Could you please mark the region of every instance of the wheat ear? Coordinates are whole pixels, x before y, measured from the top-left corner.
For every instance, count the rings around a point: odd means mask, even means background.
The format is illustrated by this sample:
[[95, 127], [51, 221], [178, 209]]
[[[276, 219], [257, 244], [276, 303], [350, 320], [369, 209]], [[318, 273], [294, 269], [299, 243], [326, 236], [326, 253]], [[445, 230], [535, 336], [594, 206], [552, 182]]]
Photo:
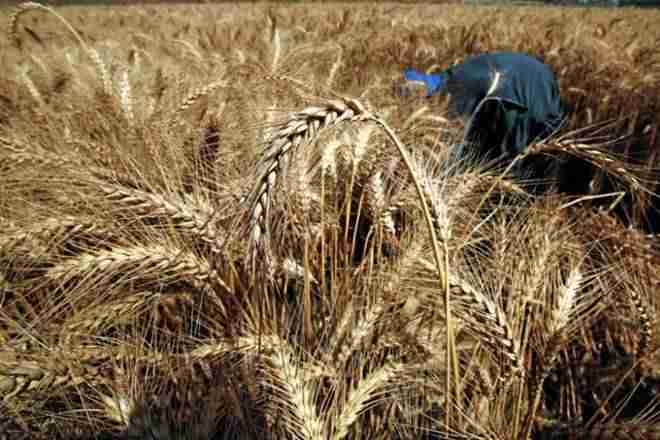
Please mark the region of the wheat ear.
[[1, 237], [0, 238], [0, 250], [5, 251], [11, 251], [31, 240], [50, 245], [54, 243], [77, 238], [102, 236], [111, 238], [113, 234], [97, 224], [92, 219], [88, 220], [71, 217], [65, 217], [61, 218], [50, 218], [24, 229], [19, 228]]
[[236, 338], [235, 344], [220, 343], [197, 348], [191, 354], [193, 358], [200, 359], [218, 356], [228, 352], [237, 351], [255, 355], [265, 369], [264, 385], [274, 391], [274, 402], [281, 405], [280, 409], [284, 409], [284, 425], [292, 437], [308, 440], [324, 440], [324, 425], [316, 410], [314, 390], [311, 381], [315, 373], [315, 368], [309, 368], [309, 364], [298, 358], [289, 342], [275, 334], [253, 333]]
[[[609, 253], [606, 258], [609, 260], [614, 259], [622, 259], [626, 261], [625, 265], [629, 267], [640, 259], [652, 265], [656, 264], [658, 257], [653, 238], [646, 235], [634, 229], [627, 228], [611, 216], [601, 213], [596, 213], [588, 216], [584, 224], [584, 230], [591, 241], [596, 242], [604, 242]], [[653, 324], [647, 302], [636, 286], [628, 286], [628, 296], [636, 310], [641, 325], [639, 345], [637, 351], [638, 358], [642, 358], [647, 354], [654, 337]]]
[[66, 359], [73, 362], [64, 362], [58, 357], [53, 357], [32, 361], [17, 359], [12, 356], [7, 357], [7, 352], [0, 354], [0, 393], [3, 401], [8, 402], [26, 393], [45, 392], [52, 393], [54, 389], [65, 387], [74, 386], [92, 381], [100, 375], [99, 370], [95, 367], [88, 365], [72, 358]]
[[42, 155], [37, 152], [18, 151], [14, 150], [0, 156], [0, 169], [7, 169], [10, 167], [18, 168], [24, 166], [29, 163], [34, 164], [35, 163], [48, 168], [56, 168], [67, 167], [71, 165], [71, 160], [48, 153]]
[[[0, 169], [9, 167], [18, 168], [27, 163], [36, 164], [45, 168], [66, 168], [78, 171], [82, 170], [87, 172], [96, 179], [112, 181], [116, 181], [125, 182], [129, 185], [135, 185], [134, 177], [125, 173], [121, 173], [116, 169], [108, 169], [95, 166], [91, 166], [80, 157], [65, 152], [45, 150], [37, 145], [32, 145], [28, 146], [22, 143], [2, 138], [0, 138], [0, 143], [6, 151], [4, 154], [0, 155]], [[96, 145], [96, 149], [100, 156], [97, 160], [101, 160], [107, 164], [108, 147]], [[77, 143], [80, 141], [73, 141]]]
[[521, 438], [530, 438], [533, 425], [533, 420], [538, 409], [542, 395], [542, 388], [553, 367], [561, 349], [566, 335], [566, 331], [571, 319], [574, 315], [576, 304], [577, 296], [583, 281], [583, 274], [577, 266], [571, 272], [566, 282], [559, 292], [557, 304], [553, 311], [551, 321], [548, 330], [550, 336], [544, 351], [543, 358], [543, 366], [538, 376], [531, 386], [533, 390], [534, 397], [530, 406], [525, 429], [525, 435]]
[[348, 99], [330, 101], [321, 106], [309, 107], [299, 112], [292, 114], [289, 118], [277, 131], [273, 132], [267, 145], [258, 168], [259, 172], [256, 184], [249, 197], [249, 223], [250, 241], [253, 246], [259, 244], [267, 225], [270, 208], [271, 198], [280, 174], [284, 172], [292, 154], [302, 145], [311, 143], [319, 134], [321, 130], [349, 121], [355, 122], [364, 119], [368, 112], [359, 101]]
[[201, 99], [209, 95], [216, 90], [227, 85], [226, 81], [220, 80], [222, 81], [216, 81], [194, 90], [187, 95], [181, 103], [177, 106], [172, 115], [169, 124], [172, 129], [180, 122], [180, 116]]
[[173, 197], [166, 197], [162, 194], [151, 193], [118, 185], [100, 183], [98, 187], [105, 195], [107, 199], [115, 203], [130, 207], [132, 215], [153, 216], [161, 216], [167, 218], [180, 228], [187, 231], [209, 245], [212, 251], [218, 256], [222, 254], [222, 245], [226, 237], [225, 232], [213, 221], [214, 213], [208, 212], [205, 207], [193, 205], [191, 201], [177, 200]]
[[[277, 182], [278, 175], [285, 167], [290, 155], [304, 142], [311, 142], [321, 129], [336, 125], [344, 121], [371, 121], [382, 129], [395, 146], [413, 180], [419, 200], [422, 206], [430, 237], [439, 281], [445, 292], [446, 340], [448, 352], [453, 353], [453, 338], [451, 325], [450, 286], [448, 280], [448, 255], [446, 248], [444, 260], [437, 238], [433, 219], [420, 180], [415, 172], [415, 168], [406, 149], [392, 128], [381, 118], [373, 114], [358, 100], [344, 98], [328, 102], [323, 107], [311, 107], [293, 115], [274, 135], [267, 147], [261, 162], [258, 180], [250, 196], [249, 215], [249, 240], [253, 246], [259, 243], [268, 220], [271, 194]], [[450, 389], [451, 356], [447, 356], [447, 389]], [[451, 413], [447, 411], [447, 423]]]
[[529, 195], [525, 190], [515, 183], [505, 179], [501, 179], [493, 175], [481, 173], [470, 172], [468, 173], [462, 173], [448, 178], [447, 185], [453, 188], [450, 199], [450, 206], [455, 207], [459, 206], [462, 199], [469, 195], [485, 192], [491, 185], [495, 185], [495, 189], [502, 192], [524, 197]]
[[367, 207], [372, 217], [382, 229], [389, 239], [394, 239], [396, 236], [396, 226], [392, 209], [388, 209], [387, 198], [385, 191], [385, 185], [383, 173], [378, 171], [369, 178], [367, 189]]
[[649, 191], [643, 184], [639, 177], [627, 169], [625, 163], [615, 158], [596, 146], [591, 145], [578, 142], [573, 142], [566, 140], [549, 143], [540, 143], [532, 145], [522, 156], [525, 156], [555, 151], [564, 152], [587, 161], [601, 169], [629, 184], [633, 190]]
[[54, 266], [47, 271], [47, 277], [53, 281], [63, 283], [71, 280], [78, 279], [88, 282], [99, 281], [120, 275], [125, 282], [144, 282], [148, 284], [170, 284], [185, 280], [197, 288], [214, 291], [216, 286], [221, 286], [227, 293], [232, 291], [206, 261], [191, 253], [158, 245], [154, 245], [114, 249], [82, 254]]
[[341, 369], [349, 358], [369, 337], [373, 335], [376, 330], [378, 323], [382, 320], [385, 308], [381, 302], [377, 302], [368, 308], [364, 315], [349, 333], [345, 342], [341, 347], [336, 359], [335, 364], [337, 368]]
[[66, 337], [65, 342], [69, 344], [71, 336], [76, 335], [93, 336], [97, 334], [99, 329], [105, 326], [129, 321], [135, 317], [139, 312], [145, 308], [148, 303], [157, 300], [158, 294], [153, 293], [138, 293], [117, 301], [86, 308], [69, 319], [62, 324], [63, 333]]
[[287, 416], [285, 425], [293, 436], [302, 434], [302, 438], [312, 440], [321, 440], [325, 438], [322, 419], [318, 416], [315, 403], [315, 395], [310, 383], [309, 372], [297, 365], [292, 351], [280, 346], [278, 350], [271, 353], [268, 357], [269, 362], [272, 366], [270, 373], [273, 381], [270, 385], [277, 391], [277, 398], [284, 407], [291, 409], [295, 417], [291, 419]]
[[558, 429], [558, 434], [568, 434], [569, 438], [573, 440], [655, 440], [660, 438], [660, 424], [643, 423], [632, 421], [621, 423], [611, 423], [600, 425], [587, 429], [576, 427], [567, 427]]
[[339, 414], [335, 419], [338, 422], [331, 440], [341, 440], [349, 435], [349, 430], [361, 413], [368, 409], [369, 405], [374, 405], [374, 402], [369, 402], [375, 395], [383, 393], [383, 387], [405, 368], [403, 364], [390, 364], [381, 367], [364, 378], [359, 380], [357, 387], [352, 390], [348, 395]]
[[[485, 343], [494, 352], [502, 352], [507, 360], [507, 367], [503, 372], [504, 378], [513, 373], [521, 372], [522, 366], [521, 357], [512, 330], [504, 313], [497, 304], [468, 283], [452, 275], [449, 281], [452, 296], [465, 310], [461, 314], [468, 324], [471, 331], [482, 338]], [[435, 267], [427, 260], [420, 257], [419, 261], [425, 269], [435, 273]]]
[[343, 63], [342, 56], [343, 58], [343, 49], [341, 46], [337, 46], [337, 55], [335, 60], [329, 71], [328, 77], [327, 77], [325, 85], [327, 89], [331, 88], [334, 81], [337, 73], [339, 69]]
[[121, 73], [119, 85], [119, 95], [121, 107], [123, 111], [127, 121], [131, 127], [135, 125], [135, 117], [133, 109], [133, 100], [129, 75], [129, 68], [124, 68]]
[[643, 297], [633, 288], [629, 290], [629, 297], [637, 312], [637, 315], [641, 325], [640, 336], [637, 352], [637, 358], [643, 358], [648, 353], [651, 342], [652, 343], [654, 334], [653, 329], [653, 325], [646, 302]]

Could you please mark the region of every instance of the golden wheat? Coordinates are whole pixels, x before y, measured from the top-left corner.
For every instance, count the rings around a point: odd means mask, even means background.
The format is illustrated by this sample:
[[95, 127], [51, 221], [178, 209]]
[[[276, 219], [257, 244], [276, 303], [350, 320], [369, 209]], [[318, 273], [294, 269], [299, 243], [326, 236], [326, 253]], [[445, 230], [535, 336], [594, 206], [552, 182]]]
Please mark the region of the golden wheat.
[[[658, 417], [655, 330], [658, 252], [655, 233], [657, 120], [657, 61], [654, 11], [491, 7], [388, 5], [270, 6], [144, 5], [128, 8], [54, 8], [31, 2], [6, 12], [10, 38], [0, 41], [4, 69], [0, 74], [0, 298], [0, 438], [236, 438], [255, 439], [470, 438], [539, 440], [549, 438], [656, 438]], [[564, 128], [514, 160], [524, 169], [529, 156], [543, 154], [571, 172], [565, 184], [592, 179], [588, 189], [571, 197], [552, 186], [546, 194], [527, 193], [525, 181], [466, 159], [457, 164], [448, 160], [463, 123], [449, 117], [444, 98], [405, 99], [391, 92], [406, 66], [435, 73], [468, 55], [497, 50], [520, 51], [537, 55], [555, 71], [571, 113]]]

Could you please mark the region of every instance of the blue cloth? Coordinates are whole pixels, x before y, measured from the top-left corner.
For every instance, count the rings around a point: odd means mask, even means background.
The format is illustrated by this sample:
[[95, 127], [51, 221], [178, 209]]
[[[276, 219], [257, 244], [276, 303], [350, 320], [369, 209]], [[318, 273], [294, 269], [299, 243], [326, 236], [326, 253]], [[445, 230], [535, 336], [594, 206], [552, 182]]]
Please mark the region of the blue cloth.
[[404, 77], [406, 81], [419, 81], [425, 83], [427, 90], [427, 95], [429, 97], [438, 92], [444, 87], [445, 83], [445, 73], [435, 74], [427, 74], [417, 71], [413, 69], [406, 69], [404, 73]]

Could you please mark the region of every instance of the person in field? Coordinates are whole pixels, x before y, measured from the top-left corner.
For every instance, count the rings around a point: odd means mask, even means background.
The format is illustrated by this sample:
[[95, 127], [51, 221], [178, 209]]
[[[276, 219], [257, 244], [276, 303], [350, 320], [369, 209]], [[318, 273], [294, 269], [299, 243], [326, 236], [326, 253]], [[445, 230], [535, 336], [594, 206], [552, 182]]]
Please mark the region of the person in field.
[[468, 121], [463, 140], [457, 147], [455, 154], [459, 160], [467, 155], [488, 160], [507, 160], [525, 151], [532, 142], [547, 137], [559, 128], [565, 113], [560, 97], [558, 84], [550, 68], [535, 58], [521, 53], [499, 52], [479, 55], [468, 58], [461, 63], [437, 74], [426, 74], [409, 68], [403, 73], [407, 84], [420, 83], [425, 85], [428, 97], [448, 94], [450, 116], [464, 117]]

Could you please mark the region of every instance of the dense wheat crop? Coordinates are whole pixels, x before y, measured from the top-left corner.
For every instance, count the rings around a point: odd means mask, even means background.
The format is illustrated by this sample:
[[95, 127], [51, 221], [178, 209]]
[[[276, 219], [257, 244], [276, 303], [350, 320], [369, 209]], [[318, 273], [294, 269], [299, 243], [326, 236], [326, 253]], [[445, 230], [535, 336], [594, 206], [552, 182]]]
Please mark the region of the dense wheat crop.
[[[5, 24], [0, 52], [0, 439], [221, 439], [660, 439], [660, 358], [656, 341], [660, 258], [656, 193], [660, 115], [660, 13], [656, 11], [408, 5], [166, 5], [52, 8], [30, 3], [0, 11]], [[459, 164], [448, 161], [449, 151], [462, 134], [463, 122], [448, 118], [445, 99], [401, 98], [394, 92], [405, 66], [437, 71], [468, 55], [496, 50], [519, 50], [540, 57], [555, 70], [572, 115], [560, 132], [515, 160], [524, 165], [541, 157], [558, 167], [550, 190], [540, 195], [529, 191], [531, 181], [467, 157]]]

